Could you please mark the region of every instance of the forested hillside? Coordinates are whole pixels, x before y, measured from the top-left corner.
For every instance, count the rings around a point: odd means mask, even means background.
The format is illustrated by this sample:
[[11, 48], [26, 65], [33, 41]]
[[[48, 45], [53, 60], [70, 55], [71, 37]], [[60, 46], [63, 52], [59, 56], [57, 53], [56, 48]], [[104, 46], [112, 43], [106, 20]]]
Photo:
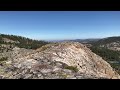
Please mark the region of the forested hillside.
[[110, 63], [113, 68], [120, 74], [120, 49], [119, 51], [120, 45], [120, 37], [107, 37], [109, 38], [105, 38], [95, 42], [90, 43], [92, 47], [89, 48], [93, 51], [91, 52], [93, 52], [100, 56], [105, 60]]
[[19, 36], [11, 35], [0, 34], [0, 44], [11, 45], [17, 46], [21, 48], [32, 49], [36, 49], [44, 45], [48, 44], [48, 42], [36, 40], [34, 40], [27, 38]]

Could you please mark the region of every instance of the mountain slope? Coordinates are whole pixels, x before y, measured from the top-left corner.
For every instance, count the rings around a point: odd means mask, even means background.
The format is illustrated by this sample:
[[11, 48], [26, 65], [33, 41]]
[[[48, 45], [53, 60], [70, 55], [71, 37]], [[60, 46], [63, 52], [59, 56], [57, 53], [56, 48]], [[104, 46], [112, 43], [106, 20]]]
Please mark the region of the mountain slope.
[[0, 47], [2, 47], [6, 48], [4, 47], [8, 48], [6, 47], [11, 48], [17, 46], [17, 47], [29, 49], [37, 49], [37, 48], [42, 46], [43, 45], [48, 44], [48, 42], [42, 41], [34, 40], [27, 38], [19, 36], [11, 35], [0, 34]]
[[[58, 43], [48, 44], [39, 48], [36, 50], [31, 51], [28, 53], [24, 54], [21, 52], [28, 52], [25, 50], [21, 50], [20, 48], [16, 49], [11, 53], [16, 52], [15, 55], [17, 57], [11, 56], [12, 60], [9, 59], [1, 62], [0, 67], [0, 77], [3, 78], [20, 78], [27, 79], [25, 78], [40, 79], [63, 79], [85, 79], [89, 78], [93, 79], [98, 78], [96, 79], [104, 78], [111, 79], [120, 78], [120, 77], [113, 69], [110, 65], [99, 56], [91, 52], [92, 51], [83, 45], [77, 42], [61, 42], [63, 43]], [[20, 52], [22, 53], [19, 53]]]
[[90, 42], [85, 45], [90, 48], [92, 51], [93, 52], [100, 56], [109, 63], [110, 63], [110, 64], [120, 75], [120, 37], [107, 37], [109, 38], [104, 38], [99, 40], [95, 42]]
[[116, 51], [120, 51], [120, 37], [110, 37], [102, 39], [101, 39], [95, 42], [90, 43], [94, 46], [104, 47], [105, 48]]

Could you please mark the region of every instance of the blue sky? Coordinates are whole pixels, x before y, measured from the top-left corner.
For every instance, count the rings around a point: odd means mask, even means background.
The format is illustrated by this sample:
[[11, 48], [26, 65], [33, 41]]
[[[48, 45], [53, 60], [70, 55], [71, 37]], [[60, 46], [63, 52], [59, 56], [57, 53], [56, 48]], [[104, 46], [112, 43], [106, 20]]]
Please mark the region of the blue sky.
[[46, 40], [51, 40], [70, 39], [74, 39], [93, 38], [100, 38], [112, 36], [120, 36], [120, 11], [0, 11], [0, 33], [5, 34], [10, 34], [23, 36], [28, 37], [33, 39]]

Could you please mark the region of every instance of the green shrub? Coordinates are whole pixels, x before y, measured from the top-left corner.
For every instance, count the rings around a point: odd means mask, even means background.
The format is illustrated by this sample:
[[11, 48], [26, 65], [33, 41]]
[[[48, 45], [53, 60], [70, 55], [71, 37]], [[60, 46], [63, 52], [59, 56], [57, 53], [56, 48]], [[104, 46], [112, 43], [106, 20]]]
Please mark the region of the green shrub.
[[65, 66], [65, 69], [68, 69], [74, 71], [74, 72], [78, 72], [78, 69], [76, 65], [76, 67], [72, 66]]
[[5, 61], [9, 58], [5, 57], [2, 57], [1, 59], [0, 57], [0, 61]]

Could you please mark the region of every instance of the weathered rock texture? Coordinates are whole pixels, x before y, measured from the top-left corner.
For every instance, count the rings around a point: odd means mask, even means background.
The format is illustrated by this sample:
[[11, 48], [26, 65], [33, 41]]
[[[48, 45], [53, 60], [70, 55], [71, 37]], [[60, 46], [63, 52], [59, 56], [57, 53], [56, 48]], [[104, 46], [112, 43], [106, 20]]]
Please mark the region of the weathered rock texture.
[[61, 42], [63, 43], [58, 43], [50, 44], [43, 46], [40, 48], [36, 50], [29, 50], [17, 48], [14, 48], [13, 51], [6, 53], [12, 53], [12, 55], [6, 55], [7, 57], [11, 56], [11, 59], [9, 59], [1, 64], [0, 67], [0, 77], [3, 78], [11, 78], [18, 79], [22, 78], [23, 79], [90, 79], [103, 79], [101, 78], [110, 79], [120, 79], [120, 77], [113, 69], [108, 63], [99, 56], [95, 54], [89, 49], [83, 45], [79, 43], [75, 42]]

